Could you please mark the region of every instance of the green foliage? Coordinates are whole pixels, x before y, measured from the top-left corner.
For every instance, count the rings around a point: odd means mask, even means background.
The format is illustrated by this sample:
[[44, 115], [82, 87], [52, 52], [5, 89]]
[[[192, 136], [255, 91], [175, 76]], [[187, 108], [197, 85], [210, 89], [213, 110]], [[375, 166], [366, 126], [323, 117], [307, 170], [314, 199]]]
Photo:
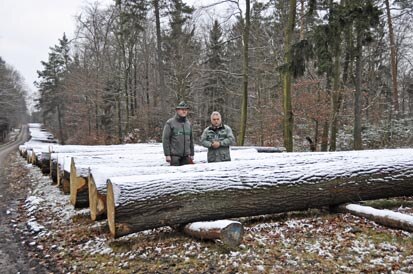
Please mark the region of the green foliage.
[[309, 41], [304, 39], [292, 45], [291, 49], [292, 53], [291, 72], [293, 73], [293, 77], [296, 78], [303, 75], [306, 69], [306, 62], [313, 57], [313, 52], [311, 43], [309, 43]]
[[194, 9], [188, 6], [181, 0], [170, 1], [169, 11], [170, 21], [169, 19], [170, 29], [169, 34], [164, 37], [166, 70], [169, 83], [167, 83], [175, 93], [175, 98], [171, 98], [170, 102], [178, 102], [183, 100], [190, 101], [189, 95], [191, 83], [191, 78], [187, 76], [192, 74], [190, 70], [194, 63], [196, 55], [198, 55], [199, 45], [195, 38], [195, 28], [189, 24]]
[[144, 30], [142, 23], [145, 18], [146, 17], [149, 5], [148, 1], [144, 0], [145, 1], [139, 0], [125, 0], [123, 1], [117, 1], [117, 4], [120, 8], [120, 20], [121, 30], [122, 34], [126, 36], [126, 37], [130, 37]]
[[47, 117], [56, 113], [58, 107], [64, 107], [64, 81], [65, 75], [69, 70], [69, 66], [72, 61], [69, 54], [70, 48], [70, 43], [64, 33], [62, 39], [59, 39], [59, 44], [52, 47], [50, 49], [48, 61], [42, 61], [43, 70], [37, 72], [38, 74], [39, 81], [35, 83], [40, 93], [40, 97], [36, 106], [37, 108], [42, 110], [46, 125], [51, 123], [55, 120]]
[[203, 117], [205, 117], [205, 124], [209, 124], [209, 114], [213, 111], [219, 111], [225, 118], [225, 99], [227, 96], [225, 87], [228, 80], [224, 71], [227, 69], [227, 63], [225, 60], [225, 45], [223, 42], [223, 37], [222, 30], [217, 20], [215, 21], [209, 33], [209, 41], [207, 44], [207, 61], [206, 59], [207, 72], [204, 74], [205, 84], [204, 92], [207, 97], [208, 102]]

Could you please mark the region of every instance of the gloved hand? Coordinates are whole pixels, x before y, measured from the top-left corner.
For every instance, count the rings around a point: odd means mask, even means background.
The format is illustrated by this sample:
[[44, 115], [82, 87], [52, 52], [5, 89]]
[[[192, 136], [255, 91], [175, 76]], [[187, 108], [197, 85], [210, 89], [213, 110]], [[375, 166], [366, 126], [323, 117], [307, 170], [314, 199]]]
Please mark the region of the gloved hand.
[[170, 163], [171, 161], [171, 156], [165, 156], [165, 158], [166, 162]]

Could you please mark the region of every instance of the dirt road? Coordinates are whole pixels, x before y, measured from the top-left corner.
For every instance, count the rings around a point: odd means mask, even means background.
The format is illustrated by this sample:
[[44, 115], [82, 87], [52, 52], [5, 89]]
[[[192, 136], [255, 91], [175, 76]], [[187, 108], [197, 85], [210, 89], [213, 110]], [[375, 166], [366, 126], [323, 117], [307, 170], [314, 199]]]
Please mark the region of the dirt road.
[[19, 236], [14, 234], [11, 221], [13, 217], [13, 212], [16, 212], [18, 197], [23, 198], [26, 193], [14, 193], [11, 191], [5, 168], [7, 165], [10, 153], [15, 152], [19, 144], [24, 143], [27, 139], [27, 131], [25, 126], [15, 141], [0, 146], [0, 236], [0, 265], [1, 273], [35, 273], [29, 265], [29, 260], [23, 247], [19, 240]]

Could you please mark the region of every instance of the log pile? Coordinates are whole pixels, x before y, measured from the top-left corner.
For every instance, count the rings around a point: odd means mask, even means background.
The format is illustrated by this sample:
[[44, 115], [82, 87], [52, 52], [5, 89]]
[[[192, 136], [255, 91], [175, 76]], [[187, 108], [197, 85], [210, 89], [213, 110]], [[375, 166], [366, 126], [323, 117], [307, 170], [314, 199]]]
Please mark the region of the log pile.
[[[302, 154], [298, 157], [288, 157], [266, 161], [237, 171], [206, 172], [198, 173], [132, 176], [130, 182], [122, 181], [108, 180], [107, 193], [107, 215], [110, 232], [115, 238], [134, 232], [167, 225], [172, 226], [198, 221], [205, 221], [275, 213], [336, 205], [352, 201], [367, 200], [413, 194], [413, 149], [387, 151], [385, 154], [381, 151], [348, 152], [324, 154], [319, 152], [319, 157], [311, 157], [306, 161], [306, 154]], [[321, 161], [325, 157], [330, 157], [328, 161]], [[293, 165], [291, 159], [297, 159]]]
[[[179, 167], [169, 167], [164, 160], [161, 144], [142, 144], [110, 146], [61, 146], [51, 143], [50, 135], [46, 133], [41, 137], [43, 130], [34, 129], [33, 135], [37, 137], [19, 148], [21, 153], [32, 163], [39, 165], [45, 173], [49, 172], [66, 193], [70, 193], [70, 201], [76, 207], [89, 206], [92, 220], [101, 219], [107, 215], [109, 229], [112, 236], [118, 237], [142, 230], [165, 226], [179, 227], [186, 234], [201, 240], [218, 240], [229, 246], [237, 246], [242, 241], [243, 225], [236, 221], [223, 219], [253, 216], [328, 206], [334, 206], [349, 202], [413, 194], [413, 150], [409, 149], [323, 153], [273, 153], [284, 151], [277, 148], [253, 147], [233, 147], [231, 153], [233, 161], [221, 163], [206, 163], [206, 149], [197, 146], [195, 160], [196, 164]], [[365, 210], [355, 205], [343, 207], [347, 212], [372, 219], [381, 224], [412, 231], [411, 223], [405, 223], [406, 216], [400, 217], [403, 221], [392, 218], [393, 214], [372, 209]]]
[[[237, 171], [251, 166], [251, 161], [280, 158], [280, 154], [276, 155], [260, 154], [254, 149], [237, 149], [232, 154], [233, 162], [211, 163], [200, 162], [206, 157], [206, 152], [199, 152], [195, 159], [198, 164], [194, 165], [189, 165], [177, 167], [171, 167], [167, 165], [161, 165], [156, 161], [154, 166], [148, 161], [140, 162], [138, 161], [133, 165], [128, 166], [124, 163], [116, 164], [116, 162], [110, 166], [103, 165], [90, 166], [90, 175], [88, 179], [89, 199], [89, 204], [92, 220], [101, 219], [106, 213], [106, 204], [107, 180], [110, 179], [117, 181], [130, 181], [135, 179], [131, 176], [138, 177], [143, 175], [160, 174], [181, 174], [191, 172], [200, 173], [204, 172], [233, 171]], [[263, 168], [266, 164], [261, 162]]]

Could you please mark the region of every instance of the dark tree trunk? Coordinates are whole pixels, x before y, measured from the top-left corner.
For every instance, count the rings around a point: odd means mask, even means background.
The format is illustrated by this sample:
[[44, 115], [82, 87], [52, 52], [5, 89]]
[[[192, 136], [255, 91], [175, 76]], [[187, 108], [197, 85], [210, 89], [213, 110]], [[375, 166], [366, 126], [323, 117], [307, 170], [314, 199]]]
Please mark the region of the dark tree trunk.
[[362, 111], [361, 110], [361, 105], [362, 85], [361, 87], [362, 81], [362, 33], [359, 29], [357, 35], [356, 55], [355, 78], [355, 83], [354, 106], [354, 126], [353, 135], [354, 141], [353, 148], [356, 150], [361, 150], [362, 148], [361, 120]]

